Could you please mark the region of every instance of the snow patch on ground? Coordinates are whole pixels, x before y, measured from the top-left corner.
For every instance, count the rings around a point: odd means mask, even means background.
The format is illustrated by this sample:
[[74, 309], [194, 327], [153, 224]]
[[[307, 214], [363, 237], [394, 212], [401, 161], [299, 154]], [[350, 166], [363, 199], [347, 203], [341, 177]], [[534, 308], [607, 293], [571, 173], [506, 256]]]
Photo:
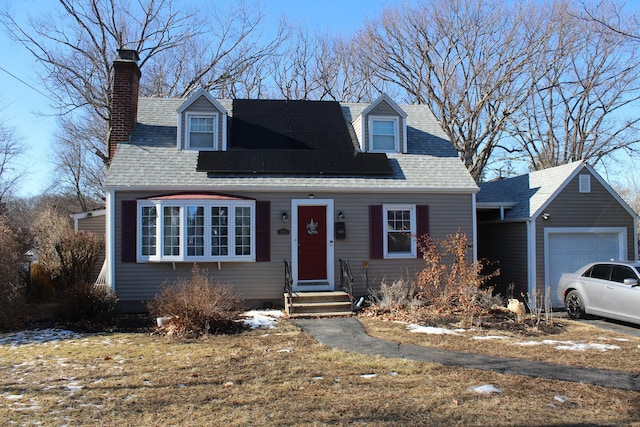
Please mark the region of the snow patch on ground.
[[9, 345], [16, 346], [41, 343], [57, 343], [63, 340], [78, 339], [82, 337], [82, 335], [69, 330], [47, 329], [36, 329], [32, 330], [29, 330], [11, 333], [1, 334], [0, 337], [0, 345]]
[[460, 329], [452, 330], [444, 328], [427, 326], [423, 326], [415, 324], [410, 324], [406, 326], [410, 332], [419, 333], [433, 334], [438, 335], [446, 335], [444, 334], [453, 335], [460, 335], [461, 332], [464, 332], [464, 329]]
[[501, 389], [491, 384], [484, 384], [486, 385], [474, 386], [470, 387], [470, 391], [471, 390], [477, 393], [482, 394], [502, 393]]
[[[516, 341], [509, 337], [497, 335], [488, 335], [486, 336], [473, 336], [472, 339], [477, 340], [511, 340], [511, 344], [522, 346], [527, 346], [550, 345], [559, 350], [575, 351], [598, 350], [602, 352], [613, 350], [619, 350], [620, 346], [609, 344], [580, 342], [551, 340], [531, 341]], [[416, 325], [418, 324], [409, 324], [405, 327], [411, 332], [444, 335], [460, 335], [466, 330], [462, 329], [457, 329], [453, 330], [444, 328]], [[598, 337], [603, 341], [609, 341], [609, 340], [622, 342], [630, 340], [623, 338], [614, 338]]]
[[278, 320], [283, 316], [283, 312], [278, 310], [252, 310], [244, 313], [240, 316], [244, 319], [240, 320], [247, 325], [252, 329], [273, 329]]

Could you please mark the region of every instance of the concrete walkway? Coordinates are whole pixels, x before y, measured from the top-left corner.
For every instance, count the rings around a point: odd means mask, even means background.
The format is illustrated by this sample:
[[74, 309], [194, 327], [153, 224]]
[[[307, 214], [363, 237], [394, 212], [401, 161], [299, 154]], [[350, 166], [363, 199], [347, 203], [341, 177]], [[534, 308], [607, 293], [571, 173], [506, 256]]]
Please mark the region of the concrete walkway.
[[376, 338], [369, 336], [360, 322], [354, 317], [347, 318], [307, 319], [296, 319], [291, 321], [323, 344], [339, 350], [389, 358], [399, 358], [459, 367], [485, 370], [505, 374], [510, 374], [583, 383], [612, 388], [640, 391], [640, 374], [619, 371], [576, 367], [519, 359], [498, 357], [476, 354], [459, 352], [413, 345], [408, 345]]

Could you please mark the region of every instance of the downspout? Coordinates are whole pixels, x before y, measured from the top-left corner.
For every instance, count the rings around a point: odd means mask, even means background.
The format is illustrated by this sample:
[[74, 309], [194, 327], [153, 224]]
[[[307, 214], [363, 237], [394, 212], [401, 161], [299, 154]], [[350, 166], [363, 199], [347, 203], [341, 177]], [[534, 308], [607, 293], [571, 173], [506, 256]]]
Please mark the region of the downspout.
[[[527, 226], [527, 235], [528, 249], [527, 247], [528, 255], [527, 259], [528, 265], [528, 285], [527, 287], [529, 296], [533, 295], [536, 288], [536, 280], [537, 276], [536, 271], [536, 223], [535, 218], [529, 218], [526, 220]], [[532, 303], [535, 308], [535, 299]]]
[[472, 193], [472, 213], [473, 211], [472, 220], [472, 226], [473, 258], [474, 263], [478, 260], [477, 253], [477, 218], [476, 197], [476, 193]]
[[106, 266], [107, 266], [106, 273], [106, 284], [115, 292], [115, 244], [115, 193], [112, 189], [106, 192], [106, 236], [107, 236], [105, 244]]

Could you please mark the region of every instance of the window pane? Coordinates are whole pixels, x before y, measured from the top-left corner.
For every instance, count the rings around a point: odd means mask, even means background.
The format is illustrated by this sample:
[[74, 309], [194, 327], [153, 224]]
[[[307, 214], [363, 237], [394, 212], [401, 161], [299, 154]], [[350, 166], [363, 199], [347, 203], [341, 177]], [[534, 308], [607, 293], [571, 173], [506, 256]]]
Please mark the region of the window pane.
[[389, 135], [394, 136], [394, 126], [395, 122], [392, 120], [374, 120], [372, 124], [373, 131], [374, 135]]
[[156, 210], [155, 206], [142, 206], [141, 221], [142, 225], [141, 232], [141, 243], [142, 241], [141, 254], [144, 256], [156, 256]]
[[164, 233], [163, 255], [168, 256], [180, 256], [180, 207], [165, 206], [163, 209]]
[[213, 148], [214, 144], [212, 143], [214, 138], [212, 133], [197, 133], [191, 132], [189, 144], [191, 148]]
[[244, 256], [251, 255], [251, 235], [250, 237], [251, 229], [251, 209], [248, 207], [235, 207], [235, 254], [239, 256]]
[[211, 234], [212, 238], [211, 251], [212, 256], [228, 256], [228, 207], [212, 207], [211, 216]]
[[411, 253], [411, 236], [409, 233], [395, 232], [388, 232], [388, 253]]
[[187, 256], [204, 256], [204, 206], [189, 206], [187, 209]]

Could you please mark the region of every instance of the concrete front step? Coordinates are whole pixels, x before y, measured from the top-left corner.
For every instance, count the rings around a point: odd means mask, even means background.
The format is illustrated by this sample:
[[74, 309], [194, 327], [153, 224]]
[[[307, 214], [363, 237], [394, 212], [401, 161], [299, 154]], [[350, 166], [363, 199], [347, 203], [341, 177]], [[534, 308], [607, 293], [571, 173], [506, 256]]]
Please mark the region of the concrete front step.
[[351, 305], [348, 295], [344, 292], [297, 292], [292, 295], [290, 302], [288, 295], [284, 293], [285, 307], [286, 312], [292, 317], [317, 317], [340, 316], [348, 316], [352, 314]]

